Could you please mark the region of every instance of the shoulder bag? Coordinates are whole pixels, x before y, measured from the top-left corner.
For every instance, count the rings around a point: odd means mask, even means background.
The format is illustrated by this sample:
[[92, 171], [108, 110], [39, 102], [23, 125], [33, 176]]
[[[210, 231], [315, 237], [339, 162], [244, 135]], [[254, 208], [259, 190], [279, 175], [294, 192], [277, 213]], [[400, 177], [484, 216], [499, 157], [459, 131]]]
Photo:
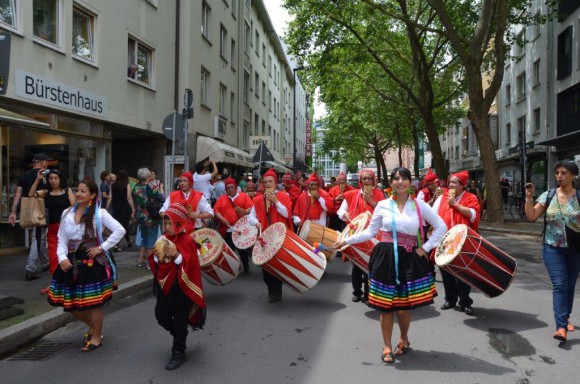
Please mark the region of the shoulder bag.
[[46, 221], [45, 206], [44, 199], [39, 197], [22, 197], [20, 203], [20, 221], [19, 223], [21, 228], [28, 228], [46, 225]]

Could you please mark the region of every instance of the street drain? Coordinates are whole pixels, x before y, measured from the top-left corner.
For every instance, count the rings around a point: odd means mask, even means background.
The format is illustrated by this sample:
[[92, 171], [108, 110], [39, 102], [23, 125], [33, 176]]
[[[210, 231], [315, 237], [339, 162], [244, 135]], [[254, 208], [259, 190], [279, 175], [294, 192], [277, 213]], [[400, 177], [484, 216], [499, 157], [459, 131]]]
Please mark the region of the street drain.
[[73, 345], [73, 343], [53, 342], [45, 342], [43, 343], [38, 343], [34, 345], [30, 348], [8, 358], [7, 361], [36, 361], [43, 360], [64, 350], [68, 348]]

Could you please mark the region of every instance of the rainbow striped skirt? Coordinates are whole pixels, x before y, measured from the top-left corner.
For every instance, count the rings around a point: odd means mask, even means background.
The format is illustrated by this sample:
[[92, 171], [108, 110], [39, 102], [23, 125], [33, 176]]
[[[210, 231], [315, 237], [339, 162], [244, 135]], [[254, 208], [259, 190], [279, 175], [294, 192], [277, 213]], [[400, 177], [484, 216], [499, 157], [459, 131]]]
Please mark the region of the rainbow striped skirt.
[[76, 254], [69, 254], [68, 257], [75, 268], [65, 273], [59, 266], [56, 270], [51, 281], [48, 297], [48, 301], [51, 305], [63, 307], [65, 312], [92, 309], [102, 307], [110, 301], [116, 284], [115, 277], [113, 271], [115, 267], [104, 256], [90, 260], [84, 251], [77, 251]]
[[404, 247], [398, 247], [399, 265], [399, 285], [396, 281], [393, 243], [381, 242], [375, 246], [371, 255], [369, 266], [369, 278], [370, 282], [368, 306], [381, 312], [391, 312], [397, 310], [408, 310], [431, 304], [437, 293], [431, 267], [427, 258], [418, 256], [415, 252], [406, 252]]

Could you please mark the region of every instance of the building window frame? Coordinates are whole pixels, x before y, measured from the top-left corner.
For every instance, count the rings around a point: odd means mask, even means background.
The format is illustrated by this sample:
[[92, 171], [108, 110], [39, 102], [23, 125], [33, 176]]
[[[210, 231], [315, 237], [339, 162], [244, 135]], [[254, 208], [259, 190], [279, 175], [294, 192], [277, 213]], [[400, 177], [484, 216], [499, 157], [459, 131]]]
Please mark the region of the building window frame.
[[533, 64], [533, 86], [534, 88], [540, 85], [541, 83], [540, 76], [541, 78], [541, 59], [537, 59]]
[[[41, 44], [53, 49], [63, 52], [63, 43], [62, 41], [63, 33], [62, 29], [64, 16], [63, 7], [63, 0], [35, 0], [33, 3], [33, 13], [32, 17], [33, 21], [33, 41]], [[37, 2], [43, 2], [45, 6], [52, 4], [54, 13], [53, 14], [49, 14], [51, 10], [42, 9]], [[52, 17], [52, 21], [48, 20]]]
[[516, 79], [517, 93], [517, 101], [515, 102], [519, 103], [526, 98], [526, 72], [524, 71], [518, 75]]
[[201, 33], [203, 37], [209, 41], [210, 37], [210, 23], [211, 9], [205, 0], [202, 2], [201, 23]]
[[16, 0], [9, 0], [5, 8], [1, 9], [0, 15], [1, 14], [9, 16], [9, 22], [4, 17], [0, 18], [0, 25], [1, 27], [20, 34], [21, 33], [20, 28], [21, 23], [19, 19], [20, 15], [20, 2]]
[[[73, 57], [82, 61], [92, 64], [96, 63], [97, 57], [95, 38], [97, 19], [96, 15], [79, 6], [75, 3], [73, 6], [72, 45], [72, 51]], [[77, 22], [81, 17], [84, 21], [83, 25], [78, 28], [78, 24], [75, 28], [75, 14], [77, 17]], [[83, 49], [90, 51], [88, 55], [84, 55], [78, 50]], [[77, 38], [78, 34], [82, 35]], [[85, 36], [82, 36], [83, 32]]]
[[150, 88], [154, 88], [155, 48], [133, 35], [128, 35], [128, 70], [127, 74], [128, 80]]
[[506, 126], [506, 139], [505, 144], [506, 146], [510, 146], [511, 144], [511, 138], [512, 134], [511, 129], [511, 123], [507, 123]]
[[228, 95], [227, 88], [224, 84], [220, 82], [219, 87], [219, 110], [218, 112], [220, 116], [227, 120], [227, 97]]
[[202, 67], [200, 75], [200, 105], [210, 109], [210, 96], [211, 78], [211, 74], [206, 68]]
[[220, 24], [220, 39], [219, 43], [220, 55], [223, 60], [227, 62], [228, 60], [226, 56], [227, 46], [227, 40], [228, 34], [227, 30], [223, 24]]
[[534, 128], [533, 134], [539, 134], [541, 131], [541, 109], [538, 107], [533, 110]]

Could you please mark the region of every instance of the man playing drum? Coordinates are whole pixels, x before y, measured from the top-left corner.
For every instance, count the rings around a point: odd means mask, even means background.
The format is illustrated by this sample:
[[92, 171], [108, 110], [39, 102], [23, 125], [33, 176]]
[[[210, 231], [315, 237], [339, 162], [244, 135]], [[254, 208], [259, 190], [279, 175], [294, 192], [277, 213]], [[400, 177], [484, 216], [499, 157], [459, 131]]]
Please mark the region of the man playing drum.
[[[480, 208], [478, 198], [474, 195], [465, 189], [468, 182], [468, 172], [464, 171], [450, 175], [448, 182], [448, 188], [436, 201], [433, 207], [436, 212], [440, 215], [449, 229], [458, 224], [465, 224], [477, 232], [480, 218]], [[457, 301], [459, 298], [459, 305], [464, 314], [471, 315], [475, 314], [472, 308], [473, 300], [469, 297], [471, 287], [448, 272], [440, 268], [444, 285], [445, 295], [445, 301], [440, 309], [445, 310], [456, 307]]]
[[[385, 196], [382, 191], [375, 187], [375, 175], [373, 171], [369, 169], [362, 169], [359, 174], [359, 185], [360, 189], [357, 189], [344, 193], [344, 198], [338, 211], [338, 215], [340, 219], [347, 223], [352, 219], [364, 212], [368, 212], [373, 213], [374, 209], [379, 201], [384, 200]], [[359, 268], [353, 264], [352, 268], [351, 277], [353, 289], [353, 302], [367, 301], [368, 297], [368, 276]]]
[[203, 225], [202, 220], [211, 219], [214, 214], [210, 204], [203, 194], [192, 189], [193, 185], [193, 175], [189, 172], [184, 172], [179, 179], [179, 190], [171, 193], [166, 200], [160, 210], [161, 216], [168, 209], [171, 204], [178, 203], [182, 204], [187, 210], [188, 216], [192, 222], [195, 229], [200, 229]]
[[295, 225], [299, 227], [307, 220], [314, 222], [323, 226], [327, 226], [327, 213], [331, 210], [333, 205], [332, 200], [327, 192], [320, 188], [319, 180], [317, 174], [313, 172], [308, 180], [308, 190], [304, 192], [299, 196], [293, 212], [293, 221]]
[[[237, 183], [233, 178], [227, 178], [225, 182], [226, 194], [221, 196], [217, 201], [214, 207], [215, 217], [219, 225], [219, 229], [220, 233], [232, 250], [236, 248], [232, 240], [233, 226], [240, 218], [249, 214], [253, 205], [253, 201], [246, 193], [238, 192]], [[242, 262], [244, 274], [249, 272], [249, 257], [251, 257], [251, 250], [241, 249], [237, 249]]]
[[[292, 205], [289, 195], [285, 192], [276, 190], [278, 179], [274, 170], [270, 169], [264, 175], [262, 179], [265, 191], [264, 194], [257, 194], [253, 201], [254, 205], [251, 210], [249, 216], [249, 223], [258, 227], [259, 230], [264, 230], [271, 224], [279, 222], [284, 223], [289, 230], [292, 230], [292, 223], [291, 219]], [[269, 299], [270, 304], [281, 300], [282, 296], [282, 282], [263, 269], [262, 269], [264, 281], [268, 287]]]

